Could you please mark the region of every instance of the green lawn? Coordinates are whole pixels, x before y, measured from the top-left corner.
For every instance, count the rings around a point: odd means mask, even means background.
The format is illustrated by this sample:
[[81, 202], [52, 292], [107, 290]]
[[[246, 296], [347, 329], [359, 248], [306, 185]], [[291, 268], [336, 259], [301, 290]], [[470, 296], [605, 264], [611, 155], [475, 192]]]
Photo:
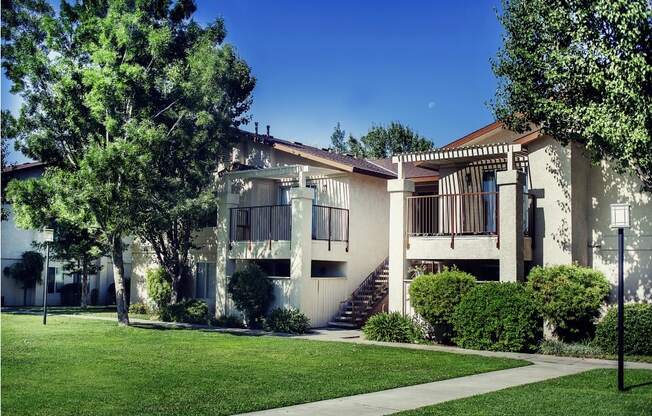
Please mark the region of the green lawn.
[[200, 415], [221, 415], [276, 407], [385, 389], [525, 365], [524, 361], [384, 347], [269, 337], [240, 336], [201, 331], [128, 327], [123, 329], [113, 323], [58, 316], [51, 316], [45, 328], [37, 316], [3, 314], [2, 323], [2, 413], [9, 415], [134, 415], [138, 414], [159, 415], [185, 414]]
[[468, 415], [481, 416], [498, 416], [525, 415], [548, 416], [585, 415], [589, 416], [652, 415], [652, 370], [626, 370], [625, 377], [627, 391], [621, 393], [616, 390], [616, 370], [598, 369], [579, 374], [532, 384], [445, 403], [412, 411], [399, 413], [403, 416]]

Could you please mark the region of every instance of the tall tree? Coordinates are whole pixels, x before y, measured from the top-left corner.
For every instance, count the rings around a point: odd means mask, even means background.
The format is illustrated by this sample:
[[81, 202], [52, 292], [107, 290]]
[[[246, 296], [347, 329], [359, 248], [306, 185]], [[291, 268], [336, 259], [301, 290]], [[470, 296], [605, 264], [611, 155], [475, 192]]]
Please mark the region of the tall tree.
[[57, 14], [44, 0], [11, 1], [7, 19], [3, 21], [3, 68], [13, 83], [13, 92], [21, 95], [24, 102], [17, 123], [17, 139], [23, 153], [49, 164], [41, 180], [46, 186], [58, 218], [98, 234], [110, 246], [113, 262], [119, 323], [128, 324], [124, 289], [123, 236], [136, 233], [154, 246], [158, 259], [167, 270], [170, 266], [177, 283], [187, 271], [187, 255], [198, 212], [209, 208], [207, 186], [218, 163], [219, 152], [227, 146], [229, 129], [246, 120], [243, 116], [250, 107], [250, 93], [255, 83], [248, 67], [224, 41], [225, 31], [221, 19], [204, 27], [190, 19], [196, 8], [191, 0], [140, 2], [124, 0], [63, 2]]
[[410, 128], [398, 122], [391, 122], [388, 126], [378, 125], [373, 125], [365, 135], [358, 139], [351, 134], [345, 142], [345, 132], [341, 128], [338, 122], [331, 137], [332, 148], [338, 153], [346, 153], [358, 158], [387, 158], [399, 153], [423, 151], [429, 150], [433, 148], [433, 143]]
[[[29, 251], [22, 253], [21, 260], [7, 267], [3, 270], [3, 273], [21, 283], [24, 291], [23, 298], [23, 304], [27, 306], [27, 293], [29, 289], [33, 289], [37, 283], [42, 282], [42, 276], [44, 260], [42, 255], [40, 253], [33, 251]], [[44, 285], [44, 290], [47, 290], [47, 285]]]
[[330, 136], [332, 149], [337, 153], [347, 153], [347, 144], [345, 140], [346, 136], [346, 132], [341, 128], [340, 122], [338, 122], [335, 127], [333, 132]]
[[397, 122], [391, 122], [388, 126], [378, 125], [372, 126], [368, 132], [360, 138], [364, 146], [367, 157], [372, 158], [387, 158], [399, 153], [425, 151], [432, 149], [433, 145], [431, 141], [421, 136], [409, 127]]
[[648, 0], [503, 0], [503, 14], [499, 18], [505, 29], [502, 48], [493, 64], [494, 71], [501, 81], [494, 105], [495, 116], [517, 131], [522, 131], [531, 123], [541, 126], [543, 130], [565, 144], [572, 141], [584, 144], [590, 155], [596, 161], [605, 158], [614, 162], [616, 168], [633, 172], [641, 179], [644, 189], [652, 192], [652, 6]]

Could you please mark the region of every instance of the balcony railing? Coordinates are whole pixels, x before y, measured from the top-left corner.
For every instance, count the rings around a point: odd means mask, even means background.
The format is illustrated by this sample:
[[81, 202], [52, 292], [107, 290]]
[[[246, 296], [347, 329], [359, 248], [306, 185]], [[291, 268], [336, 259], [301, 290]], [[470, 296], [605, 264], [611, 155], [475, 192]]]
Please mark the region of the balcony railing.
[[498, 192], [478, 192], [476, 193], [431, 195], [425, 196], [413, 196], [407, 198], [408, 206], [408, 215], [407, 228], [409, 236], [427, 236], [469, 234], [498, 235], [499, 214], [498, 197]]
[[[292, 214], [291, 205], [266, 205], [264, 206], [238, 207], [230, 209], [230, 241], [270, 241], [291, 241]], [[331, 249], [331, 241], [347, 242], [346, 250], [348, 251], [349, 233], [349, 209], [317, 205], [313, 205], [312, 218], [312, 239], [327, 241], [329, 250]]]
[[313, 205], [312, 239], [317, 240], [328, 241], [328, 249], [330, 250], [332, 241], [347, 242], [346, 250], [348, 251], [349, 231], [349, 211], [348, 209], [317, 205]]
[[268, 241], [291, 240], [291, 205], [268, 205], [263, 206], [241, 207], [231, 208], [230, 213], [230, 241]]
[[[498, 236], [500, 212], [498, 192], [478, 192], [474, 193], [448, 194], [421, 196], [412, 196], [407, 198], [407, 232], [409, 236], [437, 236], [478, 235]], [[536, 199], [533, 195], [525, 193], [523, 220], [524, 236], [530, 236], [534, 234]]]

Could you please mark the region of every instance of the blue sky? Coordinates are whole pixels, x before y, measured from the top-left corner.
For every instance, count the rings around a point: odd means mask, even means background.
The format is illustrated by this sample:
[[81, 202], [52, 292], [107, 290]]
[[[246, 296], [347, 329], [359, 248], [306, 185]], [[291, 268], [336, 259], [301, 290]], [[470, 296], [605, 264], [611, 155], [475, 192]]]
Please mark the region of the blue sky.
[[[496, 84], [489, 61], [499, 49], [501, 29], [495, 10], [500, 0], [424, 1], [325, 1], [199, 0], [196, 19], [204, 23], [222, 15], [228, 31], [227, 41], [235, 45], [241, 55], [249, 64], [258, 80], [251, 112], [262, 128], [270, 123], [273, 136], [295, 139], [307, 144], [327, 146], [334, 126], [339, 121], [347, 132], [359, 137], [372, 125], [398, 120], [410, 126], [440, 146], [494, 120], [487, 104], [494, 95]], [[2, 108], [17, 109], [18, 101], [7, 92], [7, 81], [2, 77]], [[253, 130], [253, 123], [244, 129]], [[12, 159], [21, 160], [16, 154]]]

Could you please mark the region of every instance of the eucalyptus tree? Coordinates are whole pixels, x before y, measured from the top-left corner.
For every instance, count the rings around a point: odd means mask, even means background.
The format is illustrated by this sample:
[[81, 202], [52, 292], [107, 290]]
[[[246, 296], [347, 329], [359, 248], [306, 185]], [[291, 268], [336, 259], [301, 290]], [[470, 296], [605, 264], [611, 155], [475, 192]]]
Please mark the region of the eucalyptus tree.
[[[47, 163], [46, 171], [41, 180], [48, 191], [48, 198], [56, 217], [97, 235], [109, 244], [113, 265], [119, 323], [128, 324], [124, 282], [123, 238], [128, 235], [140, 236], [153, 247], [157, 259], [173, 278], [177, 289], [187, 273], [188, 252], [192, 246], [192, 232], [200, 222], [200, 214], [211, 208], [210, 185], [220, 157], [228, 146], [231, 129], [246, 121], [245, 115], [251, 104], [250, 95], [255, 83], [248, 66], [224, 40], [226, 34], [222, 20], [201, 26], [191, 18], [197, 7], [189, 0], [145, 2], [122, 0], [63, 2], [57, 13], [43, 0], [11, 1], [3, 16], [3, 69], [13, 83], [12, 92], [22, 95], [23, 102], [16, 124], [16, 137], [20, 150], [28, 156]], [[15, 193], [30, 191], [15, 184]]]
[[564, 144], [572, 141], [584, 144], [593, 160], [609, 159], [617, 169], [631, 172], [639, 177], [647, 191], [652, 191], [652, 6], [649, 0], [503, 0], [503, 12], [499, 17], [504, 27], [503, 45], [494, 64], [494, 71], [501, 83], [494, 103], [495, 115], [517, 131], [522, 131], [531, 123], [535, 123]]

